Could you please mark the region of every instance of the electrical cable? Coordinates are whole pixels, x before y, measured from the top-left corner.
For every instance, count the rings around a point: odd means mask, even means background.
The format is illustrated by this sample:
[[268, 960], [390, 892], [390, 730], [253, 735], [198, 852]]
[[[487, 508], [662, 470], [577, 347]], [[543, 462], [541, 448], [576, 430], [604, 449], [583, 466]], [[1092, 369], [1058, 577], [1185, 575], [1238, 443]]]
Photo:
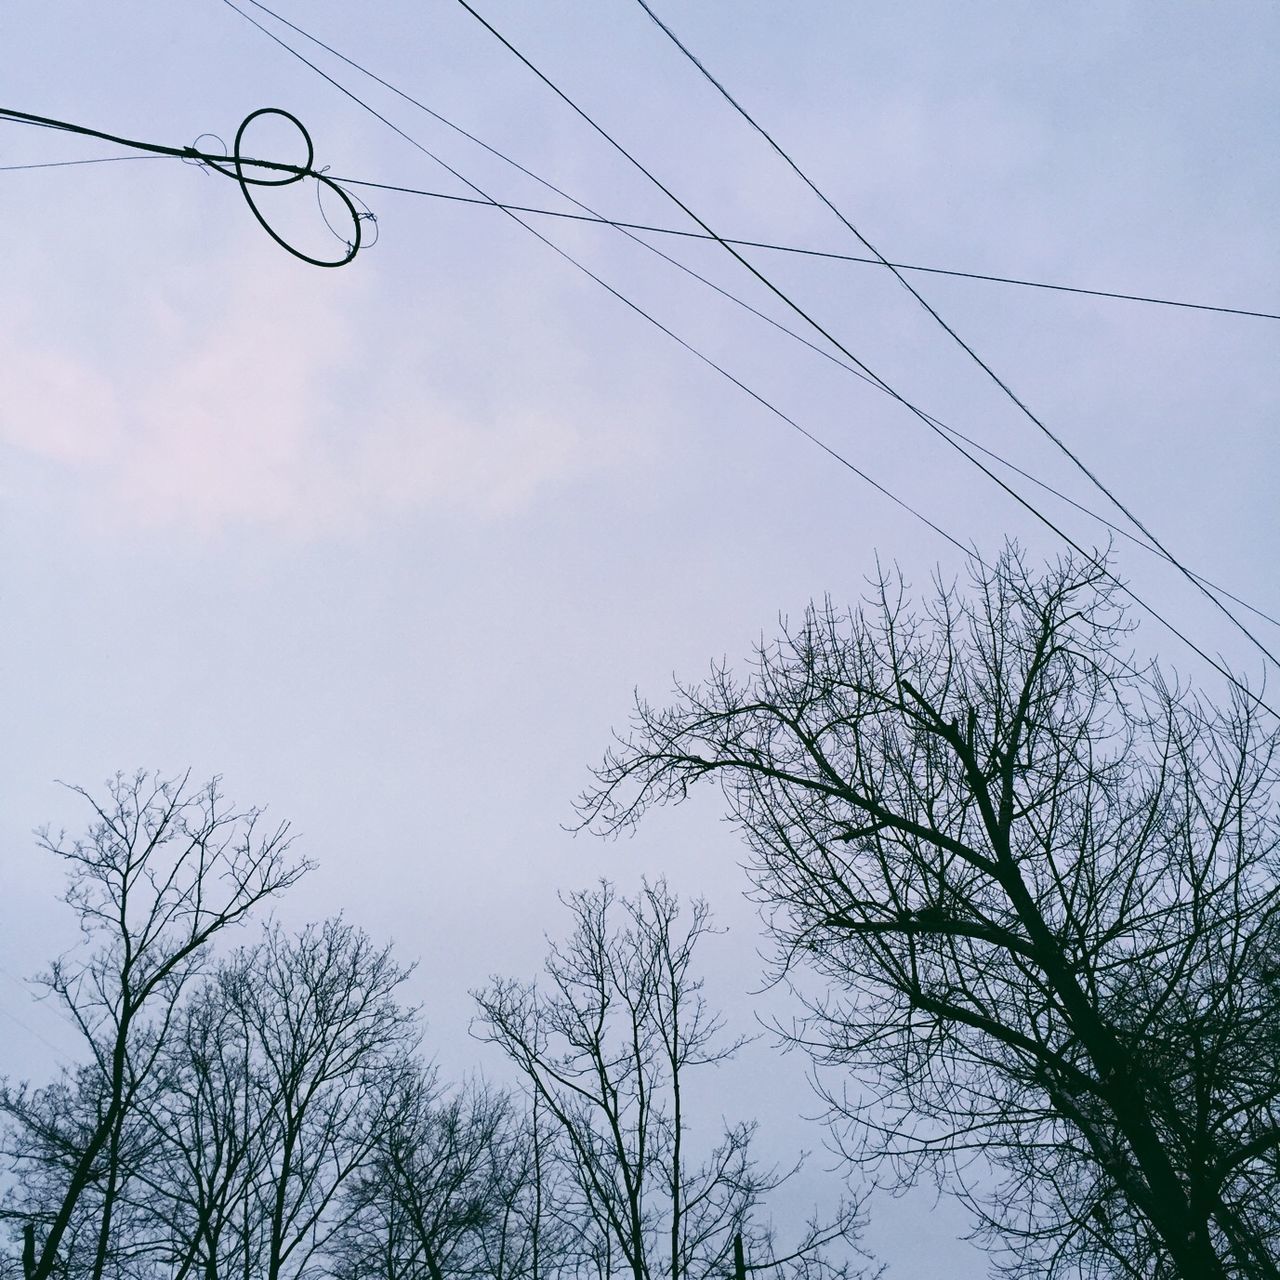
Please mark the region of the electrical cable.
[[[0, 1012], [35, 1039], [45, 1045], [66, 1066], [72, 1065], [71, 1060], [64, 1051], [41, 1032], [7, 1008], [0, 1005]], [[0, 966], [0, 973], [10, 981], [30, 999], [31, 995], [27, 985], [4, 968]], [[60, 1012], [58, 1016], [74, 1028], [74, 1023]]]
[[[727, 244], [819, 259], [870, 265], [898, 270], [1071, 294], [1270, 320], [1280, 320], [1280, 313], [1199, 303], [1137, 294], [1086, 288], [998, 275], [903, 263], [886, 263], [874, 258], [729, 236], [717, 237], [702, 232], [610, 218], [599, 214], [587, 214], [522, 205], [387, 183], [344, 177], [339, 180], [347, 184], [558, 219], [604, 225], [615, 228], [689, 239], [715, 242], [721, 240]], [[466, 136], [489, 150], [495, 150], [462, 130]], [[502, 157], [528, 174], [516, 161]]]
[[[721, 238], [699, 231], [682, 230], [606, 218], [526, 167], [292, 21], [259, 0], [247, 0], [250, 4], [460, 135], [586, 211], [585, 215], [518, 205], [345, 178], [343, 182], [461, 202], [485, 205], [543, 216], [607, 224], [614, 227], [688, 238], [715, 240]], [[888, 264], [878, 257], [865, 257], [724, 236], [724, 241], [733, 245], [945, 276], [1098, 297], [1275, 320], [1280, 320], [1280, 314], [1239, 308], [1189, 302], [1115, 291], [1097, 290], [996, 275], [898, 263]]]
[[[938, 312], [822, 191], [780, 144], [764, 129], [663, 20], [654, 11], [646, 0], [635, 0], [646, 14], [724, 98], [872, 255], [894, 275], [899, 282], [936, 322], [987, 375], [1014, 405], [1075, 465], [1184, 577], [1240, 630], [1273, 664], [1280, 668], [1280, 660], [1180, 561], [1130, 508], [1099, 477], [1062, 438], [1031, 410], [1028, 406], [979, 354]], [[470, 10], [466, 0], [458, 1]]]
[[[973, 550], [890, 490], [714, 360], [611, 285], [587, 266], [510, 210], [504, 210], [512, 220], [626, 306], [750, 397], [839, 463], [966, 555], [973, 554]], [[480, 196], [487, 203], [496, 203], [477, 185], [302, 54], [239, 8], [232, 0], [222, 0], [257, 29], [406, 141]]]
[[[292, 255], [311, 265], [330, 268], [343, 266], [352, 261], [360, 247], [362, 237], [361, 218], [351, 197], [331, 178], [314, 168], [314, 146], [309, 133], [297, 117], [282, 109], [266, 107], [250, 112], [239, 125], [230, 156], [216, 156], [192, 146], [180, 148], [133, 139], [65, 121], [7, 108], [0, 108], [0, 118], [17, 123], [95, 138], [154, 156], [198, 161], [208, 168], [236, 182], [256, 220], [274, 241]], [[274, 228], [262, 212], [252, 193], [252, 187], [282, 187], [305, 179], [312, 178], [338, 195], [352, 220], [353, 236], [346, 243], [346, 253], [335, 259], [321, 259], [304, 252], [284, 239]], [[306, 161], [301, 166], [248, 158], [241, 153], [244, 133], [254, 121], [269, 116], [278, 117], [288, 122], [298, 131], [306, 147]], [[251, 176], [246, 170], [251, 168], [266, 169], [271, 176]]]
[[42, 1033], [34, 1028], [7, 1008], [0, 1006], [0, 1014], [7, 1018], [30, 1036], [39, 1041], [47, 1048], [52, 1051], [61, 1062], [66, 1065], [70, 1065], [70, 1060], [63, 1051]]
[[59, 168], [112, 163], [170, 159], [175, 157], [159, 155], [124, 155], [120, 156], [99, 157], [48, 162], [0, 165], [0, 172], [10, 172]]
[[[588, 212], [580, 214], [515, 205], [490, 199], [429, 191], [418, 188], [346, 177], [335, 177], [333, 181], [349, 186], [356, 185], [473, 204], [509, 212], [522, 212], [609, 225], [623, 231], [639, 230], [704, 239], [713, 238], [703, 234], [614, 220], [594, 213], [583, 203], [441, 115], [296, 25], [282, 18], [257, 0], [250, 0], [260, 8], [339, 58], [529, 176]], [[1107, 519], [1098, 512], [1084, 505], [930, 413], [929, 418], [936, 426], [953, 435], [1015, 473], [1100, 523], [1107, 529], [1152, 554], [1160, 554], [1154, 547]], [[717, 284], [633, 234], [631, 239], [734, 303], [831, 362], [879, 390], [884, 390], [859, 370]], [[186, 162], [204, 164], [207, 159], [230, 160], [230, 155], [213, 157], [193, 149], [190, 155], [175, 156], [167, 154], [103, 157], [20, 165], [0, 166], [0, 172], [141, 160], [182, 159]], [[1279, 627], [1280, 621], [1201, 574], [1195, 576], [1210, 587], [1252, 613]], [[730, 243], [848, 259], [847, 255], [828, 254], [744, 240], [730, 240]], [[376, 218], [361, 201], [363, 210], [359, 216], [375, 226], [375, 237], [362, 247], [371, 247], [376, 241]], [[321, 205], [321, 215], [334, 235], [338, 236]], [[895, 265], [903, 269], [929, 271], [938, 269]], [[1196, 307], [1200, 304], [1171, 303], [1167, 305]], [[874, 259], [849, 259], [872, 263]], [[263, 163], [245, 159], [244, 164]], [[1036, 287], [1057, 288], [1062, 286], [1045, 285]], [[1001, 279], [997, 277], [979, 277], [986, 279]], [[321, 188], [317, 186], [318, 200]], [[1260, 315], [1265, 313], [1242, 313]]]
[[[876, 266], [896, 270], [1076, 295], [1267, 320], [1280, 321], [1280, 313], [1109, 290], [1096, 289], [987, 273], [896, 262], [886, 263], [877, 258], [730, 236], [716, 237], [703, 232], [611, 218], [595, 212], [570, 212], [346, 176], [328, 175], [337, 183], [550, 218], [581, 222], [672, 237], [715, 242], [718, 238], [731, 245], [819, 259]], [[472, 141], [567, 199], [577, 201], [559, 188], [412, 97], [256, 0], [248, 0], [273, 17]], [[0, 173], [170, 158], [166, 155], [126, 155], [46, 162], [0, 165]]]
[[[928, 412], [927, 417], [935, 426], [957, 438], [994, 461], [1094, 520], [1111, 532], [1160, 559], [1168, 559], [1156, 547], [998, 453]], [[852, 365], [731, 292], [636, 236], [631, 236], [635, 241], [732, 302], [812, 351], [881, 392], [885, 389]], [[630, 230], [655, 231], [676, 235], [697, 234], [616, 221], [598, 216], [583, 215], [490, 201], [481, 198], [425, 191], [418, 188], [371, 182], [344, 176], [337, 180], [348, 186], [366, 186], [414, 195], [425, 195], [497, 209], [605, 224], [625, 232]], [[1245, 600], [1211, 579], [1193, 570], [1197, 578], [1212, 589], [1263, 620], [1280, 627], [1279, 619]], [[523, 170], [538, 181], [551, 185], [530, 170]], [[728, 242], [743, 245], [751, 242], [732, 240]], [[515, 160], [508, 160], [511, 164], [523, 169]], [[577, 204], [576, 198], [560, 192]], [[367, 72], [374, 80], [379, 78], [373, 73]], [[352, 61], [336, 53], [346, 62]], [[481, 142], [489, 151], [494, 149]], [[699, 234], [697, 238], [710, 239]]]
[[[628, 238], [816, 353], [881, 391], [881, 386], [854, 367], [636, 235], [637, 229], [712, 240], [706, 233], [682, 231], [606, 219], [588, 205], [360, 63], [266, 5], [262, 0], [248, 0], [254, 7], [403, 100], [583, 211], [579, 214], [498, 203], [476, 197], [427, 193], [417, 189], [345, 178], [337, 179], [348, 185], [362, 185], [415, 194], [430, 194], [443, 198], [521, 212], [608, 224], [627, 234]], [[1162, 554], [1151, 545], [954, 428], [927, 414], [930, 421], [1019, 475], [1102, 524], [1106, 528], [1152, 554]], [[1245, 609], [1280, 627], [1280, 621], [1199, 574], [1195, 575]], [[781, 248], [737, 239], [733, 244]], [[231, 0], [225, 0], [240, 16], [248, 18]]]
[[[963, 447], [959, 442], [934, 426], [925, 414], [877, 375], [797, 303], [722, 238], [704, 221], [491, 24], [466, 0], [456, 1], [596, 132], [665, 194], [678, 207], [712, 237], [737, 261], [837, 349], [883, 387], [896, 400], [1042, 523], [1086, 559], [1095, 559], [1062, 529]], [[1100, 570], [1146, 612], [1178, 638], [1249, 699], [1280, 720], [1280, 714], [1167, 618], [1103, 565]], [[1215, 605], [1280, 669], [1280, 662], [1216, 599]], [[1170, 556], [1170, 562], [1187, 574], [1186, 569]], [[1204, 590], [1192, 577], [1197, 589]]]
[[[188, 147], [180, 149], [128, 139], [83, 126], [73, 125], [65, 122], [8, 109], [0, 109], [0, 116], [19, 122], [96, 137], [122, 145], [144, 150], [153, 153], [157, 156], [164, 156], [197, 160], [218, 172], [237, 181], [255, 217], [272, 238], [289, 252], [305, 261], [317, 266], [338, 266], [350, 261], [358, 250], [360, 239], [360, 223], [363, 217], [373, 217], [367, 212], [363, 215], [357, 213], [350, 198], [337, 184], [336, 180], [328, 178], [326, 174], [316, 171], [313, 166], [314, 154], [310, 138], [305, 129], [297, 119], [288, 112], [275, 108], [261, 108], [247, 116], [237, 132], [234, 151], [231, 157], [221, 156], [215, 156], [199, 151], [193, 147]], [[249, 190], [250, 186], [274, 186], [287, 185], [304, 177], [315, 177], [319, 183], [328, 186], [339, 194], [351, 217], [356, 234], [354, 242], [348, 242], [348, 253], [339, 260], [323, 260], [315, 258], [302, 252], [282, 238], [274, 229], [262, 214]], [[840, 462], [912, 514], [920, 519], [936, 532], [963, 551], [968, 553], [972, 550], [965, 547], [952, 537], [909, 505], [873, 480], [846, 459], [810, 433], [770, 403], [709, 358], [686, 342], [673, 332], [635, 304], [615, 290], [599, 277], [595, 275], [552, 242], [548, 240], [509, 210], [505, 210], [519, 223], [562, 256], [587, 274], [621, 301], [634, 309], [691, 352], [707, 363], [714, 369], [731, 380], [745, 392], [751, 395], [763, 405], [768, 408]], [[243, 157], [241, 153], [241, 146], [245, 130], [253, 120], [264, 115], [276, 115], [286, 119], [295, 125], [306, 141], [308, 150], [308, 156], [304, 165], [298, 166], [283, 164], [276, 162], [261, 161]], [[1066, 541], [1081, 554], [1087, 557], [1088, 553], [1044, 515], [1037, 510], [1020, 495], [1002, 481], [968, 453], [953, 437], [958, 436], [963, 439], [968, 439], [932, 419], [905, 399], [886, 383], [871, 372], [865, 365], [839, 344], [784, 294], [774, 286], [739, 255], [733, 254], [776, 293], [820, 332], [851, 360], [862, 369], [862, 376], [896, 399], [950, 443], [955, 447], [971, 462], [981, 470], [1000, 487]], [[481, 195], [485, 203], [499, 207], [497, 202], [446, 164], [436, 156], [407, 135], [390, 121], [365, 103], [312, 63], [293, 50], [286, 44], [241, 11], [234, 4], [230, 4], [230, 0], [225, 1], [240, 14], [287, 50], [293, 53], [319, 74], [373, 114], [385, 124], [439, 163], [461, 181], [465, 182]], [[1259, 702], [1265, 707], [1256, 696], [1200, 648], [1167, 620], [1128, 588], [1123, 586], [1116, 578], [1117, 583], [1122, 586], [1135, 601], [1176, 635], [1219, 672], [1248, 696]], [[245, 166], [254, 166], [263, 167], [281, 174], [283, 176], [273, 178], [251, 177], [245, 173]], [[649, 173], [616, 143], [613, 144], [647, 174]], [[508, 45], [531, 69], [536, 70], [530, 63], [503, 39], [503, 43]], [[220, 167], [229, 158], [232, 162], [234, 171], [229, 171]], [[991, 454], [990, 450], [982, 450], [1006, 465], [1013, 466], [997, 455]], [[724, 244], [722, 240], [707, 228], [708, 235]], [[464, 0], [459, 1], [479, 19], [478, 14], [467, 5]], [[1184, 573], [1196, 580], [1196, 576], [1191, 574], [1185, 567], [1180, 566]], [[569, 104], [585, 118], [590, 119], [573, 104]], [[678, 200], [671, 192], [666, 193], [679, 204]], [[696, 217], [692, 212], [686, 209], [692, 217]], [[561, 97], [565, 96], [556, 88]], [[547, 79], [538, 72], [540, 78]], [[591, 122], [596, 129], [600, 128]], [[570, 101], [565, 97], [566, 102]], [[609, 137], [610, 142], [614, 141]], [[656, 178], [651, 179], [656, 182]], [[608, 138], [607, 134], [603, 135]], [[666, 191], [665, 187], [661, 188]]]
[[[591, 271], [513, 212], [507, 211], [510, 217], [617, 298], [787, 422], [820, 447], [968, 555], [974, 553], [919, 512], [874, 481], [836, 451], [802, 427]], [[930, 422], [927, 416], [867, 368], [735, 251], [725, 244], [731, 253], [886, 391], [1087, 560], [1097, 559], [972, 455], [962, 445]], [[490, 201], [488, 194], [305, 56], [229, 0], [223, 0], [236, 13], [382, 123], [483, 198]], [[1279, 718], [1280, 714], [1102, 564], [1100, 570], [1143, 609], [1179, 639], [1249, 699]], [[657, 185], [714, 239], [719, 237], [622, 148], [465, 2], [459, 2], [576, 111]]]

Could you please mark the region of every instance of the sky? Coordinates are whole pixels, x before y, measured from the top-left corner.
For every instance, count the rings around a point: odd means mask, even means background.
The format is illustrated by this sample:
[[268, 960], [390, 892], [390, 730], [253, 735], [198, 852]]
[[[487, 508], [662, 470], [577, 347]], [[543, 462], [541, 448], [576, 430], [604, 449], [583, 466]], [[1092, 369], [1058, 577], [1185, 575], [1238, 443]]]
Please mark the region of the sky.
[[[0, 1033], [6, 1071], [41, 1079], [75, 1050], [70, 1031], [21, 982], [75, 937], [56, 869], [31, 836], [42, 823], [82, 830], [85, 810], [56, 780], [96, 787], [119, 769], [222, 776], [227, 797], [289, 820], [318, 868], [278, 909], [294, 923], [339, 913], [418, 962], [411, 994], [423, 1004], [428, 1046], [449, 1073], [502, 1069], [468, 1034], [469, 992], [494, 972], [531, 977], [565, 918], [556, 892], [662, 873], [680, 893], [705, 895], [728, 930], [703, 957], [712, 990], [741, 1030], [786, 996], [759, 992], [767, 952], [738, 844], [709, 792], [614, 844], [570, 833], [574, 801], [638, 691], [655, 701], [721, 656], [736, 663], [815, 597], [855, 603], [880, 557], [918, 586], [964, 571], [961, 554], [499, 211], [352, 185], [376, 215], [377, 242], [337, 271], [291, 258], [259, 228], [234, 183], [175, 159], [4, 171], [5, 167], [124, 154], [103, 142], [0, 122], [0, 219], [8, 239], [0, 285], [0, 662], [6, 732], [0, 751]], [[1278, 9], [1270, 4], [834, 4], [664, 0], [655, 7], [878, 250], [893, 261], [1280, 312]], [[1194, 570], [1280, 617], [1276, 321], [917, 275], [914, 284], [1022, 399]], [[162, 144], [227, 141], [257, 107], [287, 108], [311, 131], [316, 167], [345, 178], [471, 195], [465, 184], [224, 4], [12, 0], [0, 10], [1, 105]], [[622, 0], [477, 0], [482, 14], [719, 234], [858, 255], [859, 245], [634, 5]], [[1064, 544], [891, 400], [610, 228], [538, 220], [537, 230], [964, 544], [988, 553], [1013, 536], [1044, 559]], [[281, 3], [279, 13], [609, 218], [687, 229], [694, 224], [452, 0]], [[864, 265], [752, 249], [749, 260], [903, 396], [1089, 506], [1106, 502], [884, 270]], [[800, 1060], [759, 1041], [723, 1079], [723, 1107], [759, 1117], [769, 1150], [815, 1152], [795, 1195], [832, 1200], [839, 1187]], [[567, 201], [243, 2], [245, 10], [484, 192], [507, 202], [565, 209]], [[924, 1190], [897, 1201], [876, 1197], [867, 1239], [896, 1276], [985, 1274], [961, 1210]], [[1120, 540], [1117, 571], [1203, 649], [1260, 682], [1260, 655], [1174, 571]], [[804, 323], [715, 244], [648, 236], [667, 254], [791, 328]], [[317, 257], [341, 251], [307, 182], [262, 199], [280, 233]], [[1218, 696], [1222, 678], [1150, 618], [1134, 643]], [[1104, 527], [1021, 481], [1037, 506], [1086, 547], [1106, 543]], [[270, 120], [246, 131], [246, 153], [287, 162], [302, 156], [298, 138]]]

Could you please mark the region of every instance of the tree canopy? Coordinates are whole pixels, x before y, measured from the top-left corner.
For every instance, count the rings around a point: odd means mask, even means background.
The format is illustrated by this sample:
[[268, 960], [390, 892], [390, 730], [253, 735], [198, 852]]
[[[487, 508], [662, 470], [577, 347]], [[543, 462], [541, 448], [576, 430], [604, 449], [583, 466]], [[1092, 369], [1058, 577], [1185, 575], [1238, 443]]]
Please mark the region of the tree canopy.
[[651, 805], [679, 801], [697, 781], [717, 781], [750, 854], [755, 885], [807, 1016], [794, 1033], [814, 1052], [843, 1150], [897, 1186], [930, 1170], [969, 1201], [1010, 1270], [1031, 1273], [1192, 1277], [1276, 1276], [1280, 1231], [1280, 827], [1276, 727], [1238, 685], [1219, 706], [1129, 653], [1123, 597], [1104, 562], [1068, 559], [1038, 571], [1012, 546], [993, 565], [974, 560], [968, 589], [944, 583], [917, 601], [899, 576], [880, 575], [863, 607], [844, 612], [827, 601], [759, 650], [745, 676], [721, 663], [702, 684], [681, 684], [665, 708], [638, 700], [631, 728], [607, 755], [580, 807], [584, 823], [610, 834], [632, 827]]

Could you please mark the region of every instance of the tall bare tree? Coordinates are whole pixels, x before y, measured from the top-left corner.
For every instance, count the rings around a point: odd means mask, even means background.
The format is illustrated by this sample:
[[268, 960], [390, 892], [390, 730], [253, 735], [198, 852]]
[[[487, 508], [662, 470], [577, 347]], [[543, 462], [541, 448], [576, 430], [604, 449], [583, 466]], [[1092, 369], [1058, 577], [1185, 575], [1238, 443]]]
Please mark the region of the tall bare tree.
[[140, 1114], [147, 1126], [149, 1147], [134, 1171], [133, 1238], [147, 1240], [166, 1280], [274, 1280], [328, 1274], [350, 1213], [344, 1191], [371, 1161], [412, 1070], [410, 1058], [417, 1036], [412, 1011], [397, 1004], [396, 992], [407, 975], [389, 953], [340, 920], [331, 920], [290, 935], [272, 924], [262, 941], [228, 956], [179, 1009], [164, 1055], [157, 1063], [157, 1082]]
[[[756, 1258], [773, 1258], [772, 1235], [754, 1220], [764, 1199], [786, 1176], [757, 1165], [750, 1151], [754, 1124], [731, 1124], [700, 1158], [690, 1148], [689, 1075], [729, 1059], [742, 1042], [724, 1038], [720, 1019], [708, 1007], [692, 963], [695, 946], [712, 929], [707, 905], [696, 900], [682, 922], [679, 900], [661, 883], [646, 886], [635, 899], [618, 899], [611, 885], [565, 898], [575, 926], [566, 944], [551, 943], [543, 985], [500, 979], [476, 996], [481, 1013], [476, 1034], [502, 1047], [560, 1133], [577, 1189], [577, 1212], [584, 1225], [584, 1255], [599, 1254], [602, 1274], [611, 1275], [615, 1258], [635, 1280], [701, 1280], [728, 1272], [735, 1234], [747, 1235]], [[853, 1254], [838, 1256], [828, 1246], [851, 1244], [856, 1223], [853, 1208], [844, 1204], [826, 1227], [812, 1225], [789, 1259], [795, 1265], [844, 1274]]]
[[156, 1241], [169, 1280], [218, 1280], [244, 1264], [237, 1251], [243, 1242], [237, 1216], [263, 1175], [267, 1156], [265, 1135], [258, 1125], [261, 1070], [257, 1047], [233, 981], [240, 967], [234, 962], [224, 963], [188, 999], [175, 1020], [175, 1031], [158, 1066], [162, 1078], [139, 1112], [151, 1135], [147, 1158], [135, 1175], [135, 1221], [145, 1221], [144, 1233]]
[[[64, 899], [80, 920], [82, 945], [57, 961], [40, 981], [79, 1028], [91, 1058], [84, 1070], [49, 1090], [0, 1089], [0, 1107], [8, 1121], [7, 1145], [23, 1189], [40, 1184], [46, 1199], [31, 1206], [23, 1255], [25, 1280], [45, 1280], [55, 1272], [70, 1229], [77, 1222], [85, 1275], [102, 1280], [112, 1247], [114, 1219], [128, 1174], [124, 1160], [140, 1094], [152, 1084], [184, 988], [205, 962], [213, 936], [244, 919], [257, 904], [295, 883], [307, 866], [291, 856], [287, 826], [264, 827], [261, 810], [237, 812], [225, 804], [216, 779], [200, 788], [190, 788], [188, 776], [167, 780], [143, 773], [110, 781], [102, 801], [75, 787], [94, 812], [87, 838], [71, 840], [63, 833], [41, 832], [41, 846], [65, 862], [69, 885]], [[61, 1162], [54, 1177], [47, 1157], [48, 1119], [60, 1113], [59, 1098], [67, 1089], [92, 1100], [72, 1126], [60, 1128]], [[82, 1219], [92, 1189], [92, 1222]]]
[[898, 1184], [931, 1167], [974, 1204], [1014, 1272], [1206, 1279], [1277, 1276], [1280, 1247], [1280, 833], [1276, 726], [1239, 688], [1219, 707], [1129, 658], [1122, 602], [1101, 563], [1066, 561], [1037, 572], [1011, 547], [993, 567], [974, 562], [971, 591], [946, 586], [916, 605], [899, 578], [881, 577], [864, 607], [846, 614], [825, 603], [760, 651], [744, 678], [720, 665], [701, 686], [679, 686], [669, 709], [638, 703], [632, 729], [608, 755], [583, 803], [583, 820], [611, 833], [632, 825], [651, 804], [680, 800], [699, 779], [718, 780], [745, 841], [787, 966], [805, 962], [824, 982], [805, 981], [809, 1018], [799, 1031], [824, 1063], [854, 1070], [856, 1087], [827, 1092], [849, 1152]]
[[572, 1252], [557, 1211], [560, 1199], [545, 1151], [547, 1134], [533, 1130], [533, 1117], [510, 1095], [480, 1081], [447, 1092], [438, 1086], [434, 1072], [423, 1069], [407, 1076], [389, 1108], [372, 1160], [347, 1191], [348, 1217], [343, 1229], [338, 1276], [344, 1278], [379, 1276], [389, 1280], [555, 1280], [573, 1271]]
[[233, 961], [224, 977], [227, 1002], [248, 1027], [254, 1056], [251, 1122], [261, 1153], [261, 1169], [245, 1196], [239, 1219], [243, 1237], [240, 1253], [246, 1276], [259, 1275], [265, 1280], [307, 1276], [321, 1261], [343, 1222], [340, 1192], [372, 1157], [418, 1040], [413, 1010], [400, 1005], [395, 996], [410, 972], [395, 962], [390, 947], [377, 948], [364, 933], [335, 918], [290, 937], [275, 926], [260, 945], [244, 950]]

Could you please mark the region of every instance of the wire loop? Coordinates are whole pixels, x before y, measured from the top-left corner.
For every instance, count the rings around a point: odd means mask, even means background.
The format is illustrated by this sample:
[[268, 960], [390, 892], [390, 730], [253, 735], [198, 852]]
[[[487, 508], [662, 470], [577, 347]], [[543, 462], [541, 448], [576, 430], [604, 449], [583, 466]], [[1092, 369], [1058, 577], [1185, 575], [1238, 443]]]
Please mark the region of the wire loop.
[[[349, 195], [332, 179], [314, 168], [314, 147], [310, 134], [298, 118], [283, 108], [263, 107], [252, 112], [244, 118], [236, 133], [232, 151], [233, 173], [213, 165], [220, 172], [236, 181], [252, 213], [261, 226], [276, 243], [294, 256], [307, 263], [318, 267], [333, 268], [344, 266], [356, 256], [362, 241], [361, 217]], [[342, 256], [332, 259], [323, 259], [304, 252], [283, 238], [275, 229], [260, 209], [251, 191], [252, 187], [277, 187], [290, 185], [307, 177], [314, 178], [316, 183], [333, 191], [345, 206], [352, 223], [352, 238], [345, 241], [346, 251]], [[242, 144], [245, 132], [251, 123], [262, 116], [277, 116], [291, 123], [302, 137], [306, 147], [306, 159], [302, 165], [290, 167], [278, 177], [255, 177], [245, 173], [245, 164], [255, 163], [243, 157]], [[324, 222], [333, 230], [326, 215]]]
[[197, 136], [188, 151], [190, 154], [181, 155], [182, 163], [198, 166], [207, 173], [209, 169], [215, 167], [206, 159], [200, 157], [203, 152], [202, 143], [204, 139], [211, 139], [218, 144], [224, 154], [228, 151], [226, 143], [218, 134], [206, 132]]
[[[357, 216], [360, 222], [368, 223], [372, 228], [372, 237], [362, 241], [362, 248], [370, 248], [377, 243], [380, 234], [376, 215], [359, 195], [348, 192], [351, 203], [358, 207]], [[329, 230], [335, 237], [345, 242], [345, 237], [334, 227], [324, 206], [322, 187], [318, 184], [316, 188], [317, 206], [321, 216]], [[319, 171], [321, 175], [328, 175], [328, 166]]]

